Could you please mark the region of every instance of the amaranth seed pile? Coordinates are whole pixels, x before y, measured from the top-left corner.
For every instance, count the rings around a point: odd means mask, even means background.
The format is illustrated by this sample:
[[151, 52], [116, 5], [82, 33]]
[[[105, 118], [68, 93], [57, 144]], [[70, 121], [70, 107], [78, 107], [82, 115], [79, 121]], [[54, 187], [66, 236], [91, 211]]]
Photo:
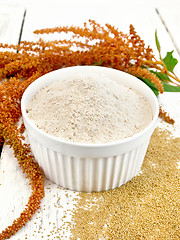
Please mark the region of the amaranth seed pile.
[[152, 119], [151, 107], [145, 98], [133, 90], [123, 85], [118, 84], [105, 76], [100, 74], [80, 74], [80, 75], [52, 83], [48, 86], [43, 88], [37, 93], [28, 107], [27, 111], [28, 115], [34, 122], [37, 127], [54, 136], [70, 141], [84, 143], [103, 143], [121, 140], [137, 133], [145, 128], [149, 124]]
[[178, 166], [180, 153], [180, 138], [173, 138], [170, 132], [157, 128], [153, 134], [141, 169], [142, 173], [136, 176], [130, 181], [121, 187], [107, 191], [95, 193], [79, 193], [79, 199], [73, 214], [72, 223], [69, 224], [71, 228], [72, 237], [69, 239], [96, 240], [102, 239], [111, 240], [139, 240], [143, 239], [164, 240], [180, 240], [180, 166]]

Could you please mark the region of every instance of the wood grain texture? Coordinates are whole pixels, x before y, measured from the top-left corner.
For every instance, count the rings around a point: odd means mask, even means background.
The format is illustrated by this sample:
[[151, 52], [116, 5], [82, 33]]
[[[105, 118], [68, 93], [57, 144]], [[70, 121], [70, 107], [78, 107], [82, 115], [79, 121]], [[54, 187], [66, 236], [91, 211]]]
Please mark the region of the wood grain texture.
[[2, 43], [17, 44], [19, 43], [22, 26], [25, 10], [25, 8], [16, 4], [15, 5], [11, 4], [1, 3], [0, 1], [0, 42]]
[[158, 9], [159, 14], [164, 25], [167, 31], [168, 31], [174, 45], [180, 56], [180, 27], [179, 29], [180, 21], [180, 16], [179, 12], [180, 6], [180, 1], [176, 0], [174, 0], [167, 6], [168, 5], [164, 5], [159, 8]]

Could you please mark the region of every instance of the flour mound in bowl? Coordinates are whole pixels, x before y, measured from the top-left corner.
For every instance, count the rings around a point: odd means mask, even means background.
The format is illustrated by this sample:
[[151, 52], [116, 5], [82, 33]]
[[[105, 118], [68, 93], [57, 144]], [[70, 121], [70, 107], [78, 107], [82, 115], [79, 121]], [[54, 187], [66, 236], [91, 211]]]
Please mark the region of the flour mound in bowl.
[[118, 84], [105, 76], [96, 74], [80, 74], [80, 75], [52, 83], [48, 86], [41, 89], [34, 97], [27, 109], [27, 114], [37, 127], [52, 135], [68, 141], [82, 143], [105, 143], [118, 141], [131, 136], [143, 130], [152, 120], [152, 113], [151, 108], [147, 100], [141, 95], [135, 91], [123, 85]]

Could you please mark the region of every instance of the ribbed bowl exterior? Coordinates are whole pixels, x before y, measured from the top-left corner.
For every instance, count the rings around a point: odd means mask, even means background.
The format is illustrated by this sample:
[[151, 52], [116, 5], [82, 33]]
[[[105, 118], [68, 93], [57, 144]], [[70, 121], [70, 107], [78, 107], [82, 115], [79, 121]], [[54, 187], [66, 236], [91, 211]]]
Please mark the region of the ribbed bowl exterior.
[[141, 167], [148, 146], [149, 138], [142, 144], [128, 152], [115, 156], [110, 157], [94, 158], [88, 158], [66, 155], [62, 154], [59, 152], [50, 149], [39, 143], [39, 142], [29, 135], [29, 139], [32, 151], [40, 166], [44, 171], [45, 176], [50, 180], [55, 183], [65, 188], [77, 191], [91, 192], [96, 191], [101, 191], [111, 189], [113, 189], [122, 185], [133, 178], [137, 174]]

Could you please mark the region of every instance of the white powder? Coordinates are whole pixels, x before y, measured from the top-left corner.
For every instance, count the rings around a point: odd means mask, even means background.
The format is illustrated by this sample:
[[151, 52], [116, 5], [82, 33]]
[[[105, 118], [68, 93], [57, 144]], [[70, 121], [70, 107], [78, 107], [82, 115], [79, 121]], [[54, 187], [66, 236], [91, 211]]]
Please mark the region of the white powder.
[[102, 75], [86, 74], [81, 75], [60, 81], [55, 82], [42, 89], [37, 93], [28, 107], [27, 112], [30, 119], [33, 120], [37, 127], [50, 134], [65, 140], [82, 143], [103, 143], [121, 140], [137, 133], [145, 128], [149, 124], [152, 119], [152, 113], [150, 105], [145, 98], [133, 90], [115, 82]]

